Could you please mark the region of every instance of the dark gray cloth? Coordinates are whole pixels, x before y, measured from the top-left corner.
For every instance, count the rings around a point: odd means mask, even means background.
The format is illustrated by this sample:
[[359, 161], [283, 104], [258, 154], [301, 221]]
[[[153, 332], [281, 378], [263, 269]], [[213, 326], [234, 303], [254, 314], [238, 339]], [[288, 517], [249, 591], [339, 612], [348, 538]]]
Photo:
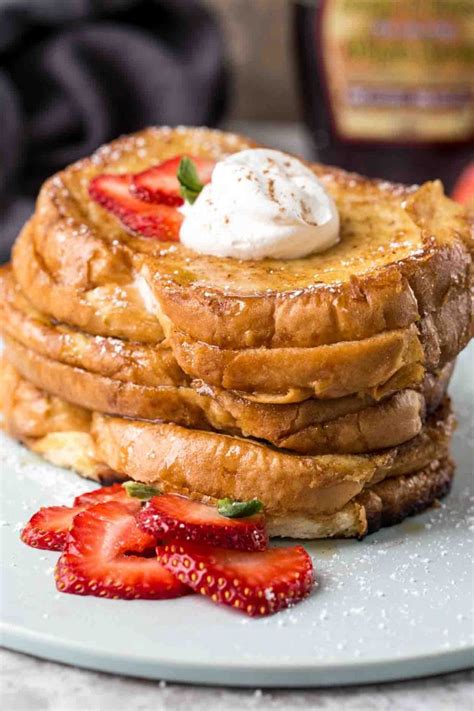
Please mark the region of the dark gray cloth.
[[0, 3], [0, 261], [7, 260], [10, 246], [23, 222], [32, 211], [35, 194], [44, 178], [67, 164], [91, 152], [102, 143], [122, 134], [153, 124], [215, 124], [221, 115], [225, 101], [227, 79], [222, 38], [214, 18], [195, 0], [7, 0]]

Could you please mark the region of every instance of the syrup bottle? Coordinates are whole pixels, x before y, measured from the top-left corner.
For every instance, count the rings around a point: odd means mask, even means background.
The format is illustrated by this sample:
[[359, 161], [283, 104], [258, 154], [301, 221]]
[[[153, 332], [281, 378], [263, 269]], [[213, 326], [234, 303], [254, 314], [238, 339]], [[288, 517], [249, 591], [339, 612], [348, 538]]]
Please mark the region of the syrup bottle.
[[420, 183], [428, 179], [441, 178], [447, 190], [451, 190], [456, 178], [474, 155], [474, 0], [300, 0], [294, 4], [295, 40], [306, 120], [311, 132], [318, 159], [365, 175], [409, 183]]

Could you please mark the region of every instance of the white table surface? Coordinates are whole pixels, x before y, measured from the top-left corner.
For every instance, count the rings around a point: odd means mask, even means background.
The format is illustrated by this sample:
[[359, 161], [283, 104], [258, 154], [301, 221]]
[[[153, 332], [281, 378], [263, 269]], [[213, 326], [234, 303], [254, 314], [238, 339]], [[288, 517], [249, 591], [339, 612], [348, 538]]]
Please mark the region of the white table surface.
[[[472, 711], [474, 707], [474, 671], [413, 681], [358, 687], [299, 691], [228, 689], [172, 684], [112, 676], [49, 662], [2, 649], [0, 653], [0, 705], [4, 711], [135, 711], [220, 711], [253, 709], [275, 711], [323, 709], [327, 711], [426, 711]], [[272, 124], [267, 126], [243, 123], [229, 125], [230, 129], [246, 133], [267, 144], [297, 153], [308, 154], [308, 145], [304, 130], [293, 124]]]
[[5, 650], [0, 653], [0, 704], [4, 711], [123, 711], [222, 711], [254, 709], [258, 711], [282, 711], [322, 709], [329, 711], [471, 711], [474, 707], [474, 672], [467, 672], [414, 681], [359, 687], [299, 691], [234, 689], [188, 686], [120, 677], [82, 670], [41, 660]]

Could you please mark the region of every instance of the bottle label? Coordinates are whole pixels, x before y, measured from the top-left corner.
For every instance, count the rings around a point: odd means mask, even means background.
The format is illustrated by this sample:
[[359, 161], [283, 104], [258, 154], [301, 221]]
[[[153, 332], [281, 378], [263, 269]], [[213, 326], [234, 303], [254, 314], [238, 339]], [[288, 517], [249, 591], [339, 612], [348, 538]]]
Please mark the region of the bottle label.
[[465, 141], [474, 138], [474, 0], [322, 0], [317, 25], [317, 41], [323, 70], [322, 74], [334, 130], [341, 140], [404, 143]]

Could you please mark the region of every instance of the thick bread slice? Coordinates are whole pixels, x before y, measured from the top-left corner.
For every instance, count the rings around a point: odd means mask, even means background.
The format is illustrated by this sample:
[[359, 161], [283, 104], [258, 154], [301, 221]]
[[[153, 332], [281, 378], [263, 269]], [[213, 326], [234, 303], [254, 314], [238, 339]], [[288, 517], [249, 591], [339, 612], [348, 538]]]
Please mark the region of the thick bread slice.
[[[165, 386], [152, 387], [114, 379], [47, 358], [24, 346], [10, 335], [5, 335], [5, 356], [22, 375], [38, 387], [78, 405], [92, 410], [134, 418], [169, 421], [187, 426], [206, 429], [212, 428], [232, 434], [250, 436], [268, 440], [277, 446], [308, 454], [343, 453], [359, 453], [397, 445], [414, 437], [420, 432], [426, 410], [431, 411], [441, 399], [450, 377], [451, 366], [430, 384], [431, 376], [426, 378], [419, 392], [408, 390], [393, 392], [379, 403], [368, 397], [350, 397], [324, 401], [309, 400], [292, 405], [269, 405], [254, 403], [229, 392], [214, 393], [205, 387]], [[422, 392], [426, 386], [429, 398], [426, 402]]]
[[240, 350], [223, 349], [189, 337], [176, 329], [169, 330], [169, 341], [179, 365], [190, 377], [202, 380], [209, 385], [229, 390], [238, 390], [257, 401], [279, 403], [302, 400], [308, 397], [328, 398], [339, 397], [355, 392], [384, 392], [382, 385], [398, 375], [399, 388], [409, 387], [419, 382], [422, 376], [421, 361], [427, 371], [437, 371], [455, 358], [470, 340], [470, 296], [467, 291], [446, 300], [437, 313], [422, 318], [416, 326], [383, 333], [357, 341], [350, 341], [312, 348], [248, 348]]
[[[334, 442], [333, 452], [367, 451], [400, 443], [418, 433], [408, 425], [416, 423], [421, 428], [420, 414], [424, 408], [433, 409], [429, 392], [426, 403], [412, 392], [394, 395], [390, 404], [374, 410], [375, 402], [368, 396], [338, 398], [331, 402], [311, 400], [304, 405], [278, 405], [252, 403], [229, 391], [210, 387], [197, 381], [193, 386], [199, 392], [211, 397], [236, 420], [235, 427], [246, 435], [269, 440], [277, 445], [304, 452], [321, 453], [320, 444], [309, 450], [311, 431], [296, 435], [295, 446], [290, 446], [295, 432], [347, 415], [357, 414], [357, 427], [353, 427], [355, 420], [346, 420], [340, 424], [345, 434], [333, 425], [331, 429], [336, 437], [328, 430], [323, 433], [314, 433], [314, 440]], [[0, 266], [0, 326], [6, 333], [26, 347], [54, 360], [117, 380], [152, 386], [189, 384], [165, 340], [154, 346], [137, 342], [91, 335], [58, 323], [35, 309], [15, 282], [10, 265]], [[433, 380], [437, 402], [442, 398], [452, 371], [451, 363], [439, 377], [425, 378], [422, 393], [428, 386], [429, 380]], [[359, 445], [343, 444], [344, 439], [354, 440], [354, 432], [361, 432]], [[378, 420], [380, 425], [375, 432], [374, 425]], [[370, 407], [368, 414], [360, 412]]]
[[10, 433], [30, 438], [40, 438], [52, 431], [57, 432], [71, 431], [89, 432], [91, 425], [91, 412], [79, 406], [67, 402], [60, 398], [39, 389], [20, 375], [3, 356], [0, 360], [0, 401], [2, 413], [8, 423]]
[[359, 539], [384, 527], [395, 525], [407, 517], [421, 512], [448, 494], [450, 490], [455, 470], [454, 462], [448, 457], [430, 465], [418, 472], [388, 479], [366, 489], [352, 501], [347, 504], [339, 511], [328, 515], [310, 516], [294, 515], [270, 516], [268, 520], [268, 529], [271, 537], [289, 537], [303, 539], [316, 539], [333, 537], [342, 538], [355, 537]]
[[[5, 363], [1, 371], [0, 384], [0, 399], [7, 431], [31, 449], [53, 463], [72, 469], [83, 476], [107, 483], [121, 479], [120, 475], [98, 461], [94, 442], [88, 431], [91, 416], [89, 412], [45, 393], [23, 380], [9, 364]], [[350, 537], [362, 537], [367, 533], [397, 522], [406, 516], [418, 512], [448, 492], [454, 469], [452, 462], [448, 458], [440, 461], [434, 461], [426, 468], [411, 474], [390, 478], [369, 487], [339, 510], [331, 514], [297, 513], [270, 515], [268, 521], [270, 535], [303, 538]], [[194, 497], [211, 502], [210, 497], [202, 497], [188, 491]]]
[[[368, 487], [337, 511], [327, 514], [318, 514], [314, 512], [269, 514], [268, 521], [270, 535], [300, 538], [360, 537], [383, 526], [391, 525], [423, 509], [448, 492], [454, 469], [452, 462], [446, 458], [440, 461], [434, 461], [422, 470], [411, 474], [392, 477]], [[0, 397], [7, 431], [26, 445], [52, 463], [72, 469], [83, 476], [107, 483], [125, 478], [99, 461], [94, 441], [88, 432], [89, 413], [55, 397], [40, 391], [17, 375], [12, 367], [7, 364], [1, 370], [0, 386]], [[182, 492], [211, 503], [214, 499], [186, 490]]]
[[450, 363], [437, 375], [427, 374], [418, 392], [410, 389], [398, 391], [378, 402], [369, 397], [348, 397], [329, 400], [310, 399], [300, 403], [275, 405], [252, 402], [234, 392], [211, 387], [200, 381], [195, 381], [191, 384], [199, 393], [208, 395], [234, 419], [236, 426], [243, 436], [267, 440], [275, 446], [306, 454], [346, 453], [356, 454], [393, 446], [409, 440], [420, 432], [425, 417], [439, 407], [445, 395], [455, 363]]
[[[224, 348], [289, 347], [310, 347], [366, 338], [382, 332], [405, 328], [420, 318], [436, 312], [451, 288], [468, 289], [471, 258], [468, 249], [471, 237], [463, 209], [444, 196], [439, 182], [411, 188], [368, 179], [316, 164], [312, 167], [336, 201], [341, 217], [341, 242], [327, 251], [298, 260], [242, 262], [199, 255], [178, 244], [168, 245], [128, 234], [114, 217], [88, 199], [89, 180], [99, 173], [137, 171], [181, 153], [217, 159], [254, 144], [246, 139], [212, 130], [181, 129], [150, 129], [114, 142], [47, 181], [40, 194], [32, 234], [36, 251], [57, 283], [73, 285], [86, 293], [104, 284], [131, 282], [138, 271], [146, 278], [166, 317], [187, 335]], [[28, 288], [18, 269], [17, 276], [23, 288]]]
[[39, 310], [59, 321], [68, 323], [92, 334], [128, 339], [153, 344], [160, 342], [164, 335], [158, 319], [146, 309], [136, 281], [114, 282], [100, 283], [88, 289], [81, 289], [71, 281], [59, 282], [55, 276], [48, 272], [45, 264], [36, 251], [31, 237], [35, 221], [29, 221], [25, 226], [14, 244], [12, 255], [12, 263], [16, 279], [23, 291]]
[[340, 243], [327, 251], [301, 260], [250, 262], [197, 256], [180, 272], [176, 264], [171, 268], [170, 259], [158, 263], [144, 259], [142, 272], [152, 289], [164, 314], [176, 327], [192, 337], [224, 348], [269, 347], [311, 347], [346, 340], [356, 340], [387, 330], [405, 327], [417, 319], [437, 311], [450, 290], [465, 292], [469, 290], [472, 240], [464, 211], [444, 196], [440, 182], [428, 183], [417, 190], [373, 181], [322, 166], [315, 166], [315, 170], [335, 199], [341, 216], [342, 230]]
[[26, 347], [48, 358], [116, 380], [154, 387], [166, 385], [186, 385], [190, 381], [178, 365], [170, 349], [163, 340], [154, 345], [108, 337], [94, 336], [56, 322], [36, 310], [24, 295], [15, 282], [9, 266], [0, 267], [0, 328], [6, 333]]
[[[212, 428], [232, 434], [242, 435], [239, 420], [212, 398], [189, 387], [164, 386], [152, 387], [113, 379], [103, 376], [47, 358], [25, 347], [9, 335], [4, 334], [6, 359], [22, 376], [39, 388], [87, 409], [125, 417], [172, 422], [186, 426], [204, 429]], [[368, 442], [377, 441], [377, 433], [371, 411], [362, 414], [352, 422], [339, 418], [333, 421], [330, 426], [314, 427], [312, 434], [316, 452], [361, 450]], [[416, 435], [421, 430], [422, 402], [418, 392], [396, 401], [396, 407], [383, 405], [379, 422], [381, 426], [390, 426], [390, 444], [397, 444]], [[339, 440], [336, 435], [331, 439], [324, 435], [325, 430], [337, 433], [341, 426]], [[301, 445], [314, 449], [311, 440], [307, 437]], [[385, 443], [388, 435], [380, 428], [380, 439]], [[328, 446], [337, 445], [338, 440], [342, 450], [327, 450]], [[403, 415], [408, 420], [401, 426], [398, 417]]]
[[[437, 371], [455, 358], [470, 340], [471, 297], [468, 290], [460, 290], [456, 287], [450, 290], [437, 312], [423, 317], [415, 326], [385, 333], [365, 339], [311, 348], [250, 348], [239, 350], [224, 349], [191, 339], [184, 333], [170, 326], [168, 321], [164, 325], [177, 360], [185, 372], [216, 387], [241, 391], [268, 402], [283, 402], [291, 397], [296, 401], [306, 396], [339, 397], [349, 391], [340, 392], [337, 387], [352, 384], [362, 391], [367, 390], [367, 372], [371, 379], [372, 386], [377, 382], [385, 382], [403, 367], [411, 366], [419, 374], [421, 369], [414, 364], [422, 358], [419, 351], [423, 350], [423, 365], [429, 371]], [[406, 379], [399, 387], [411, 386]], [[419, 347], [414, 343], [418, 332]]]
[[10, 336], [4, 335], [5, 345], [5, 357], [21, 375], [37, 387], [87, 409], [130, 417], [177, 422], [185, 426], [208, 428], [211, 426], [205, 412], [212, 410], [212, 401], [189, 387], [183, 386], [169, 386], [153, 387], [117, 380], [96, 374], [55, 361], [26, 348]]
[[[350, 397], [324, 401], [309, 400], [293, 405], [265, 405], [254, 403], [229, 392], [221, 392], [217, 397], [204, 387], [166, 386], [145, 386], [100, 375], [47, 358], [26, 347], [11, 336], [5, 334], [5, 356], [21, 375], [38, 387], [78, 405], [92, 410], [134, 418], [174, 422], [186, 426], [207, 429], [212, 428], [232, 434], [250, 436], [266, 439], [278, 446], [307, 454], [344, 453], [359, 453], [397, 445], [414, 437], [420, 432], [426, 410], [431, 411], [439, 401], [447, 386], [451, 368], [444, 372], [429, 385], [430, 379], [426, 377], [420, 392], [409, 390], [394, 392], [379, 403], [368, 397]], [[426, 386], [429, 398], [426, 402], [422, 393]]]
[[454, 421], [447, 401], [444, 406], [431, 416], [420, 434], [409, 442], [378, 454], [304, 456], [293, 454], [252, 441], [212, 432], [194, 431], [171, 424], [158, 424], [134, 421], [94, 414], [92, 431], [96, 442], [98, 454], [111, 468], [138, 481], [155, 483], [168, 490], [191, 492], [197, 496], [217, 498], [229, 497], [240, 500], [258, 497], [272, 516], [298, 512], [300, 514], [328, 514], [340, 509], [366, 487], [392, 476], [400, 476], [425, 468], [433, 461], [446, 457]]
[[[182, 333], [172, 329], [169, 339], [177, 360], [182, 369], [192, 377], [201, 379], [213, 386], [242, 392], [267, 402], [301, 401], [309, 397], [336, 398], [355, 393], [369, 394], [377, 397], [377, 391], [384, 392], [384, 386], [396, 377], [400, 388], [413, 386], [422, 381], [424, 375], [423, 352], [415, 324], [407, 328], [381, 333], [365, 339], [310, 348], [266, 348], [235, 350], [226, 350], [198, 341], [191, 341]], [[405, 378], [397, 378], [403, 371]]]
[[[165, 341], [152, 345], [101, 337], [91, 337], [55, 323], [32, 307], [16, 285], [8, 267], [4, 267], [0, 273], [0, 295], [3, 314], [3, 325], [6, 331], [25, 345], [48, 357], [119, 380], [130, 380], [138, 384], [156, 386], [170, 384], [183, 385], [188, 381]], [[455, 318], [462, 312], [460, 301], [447, 299], [436, 317], [423, 319], [421, 323], [427, 322], [423, 330], [426, 336], [421, 337], [427, 352], [432, 353], [427, 366], [436, 370], [439, 361], [445, 362], [446, 357], [457, 354], [467, 340], [466, 333], [459, 332], [462, 319]], [[402, 387], [409, 381], [405, 380], [398, 385]], [[446, 318], [441, 317], [446, 312]]]
[[95, 444], [90, 434], [91, 422], [91, 412], [40, 390], [19, 376], [10, 364], [3, 360], [0, 364], [0, 407], [3, 417], [3, 426], [10, 435], [22, 442], [30, 449], [54, 464], [72, 469], [82, 476], [105, 484], [124, 479], [97, 458]]
[[[207, 429], [213, 428], [232, 434], [242, 435], [242, 422], [216, 400], [189, 387], [164, 386], [151, 387], [109, 378], [47, 358], [25, 347], [9, 335], [5, 335], [5, 357], [18, 371], [22, 376], [38, 387], [87, 409], [134, 418], [172, 422], [186, 426]], [[373, 408], [368, 408], [352, 416], [343, 416], [288, 437], [285, 443], [288, 449], [303, 450], [312, 453], [327, 453], [362, 452], [402, 443], [419, 433], [423, 416], [423, 401], [421, 395], [413, 391], [406, 391]], [[260, 422], [257, 415], [255, 427], [258, 434], [265, 434], [265, 424]]]

